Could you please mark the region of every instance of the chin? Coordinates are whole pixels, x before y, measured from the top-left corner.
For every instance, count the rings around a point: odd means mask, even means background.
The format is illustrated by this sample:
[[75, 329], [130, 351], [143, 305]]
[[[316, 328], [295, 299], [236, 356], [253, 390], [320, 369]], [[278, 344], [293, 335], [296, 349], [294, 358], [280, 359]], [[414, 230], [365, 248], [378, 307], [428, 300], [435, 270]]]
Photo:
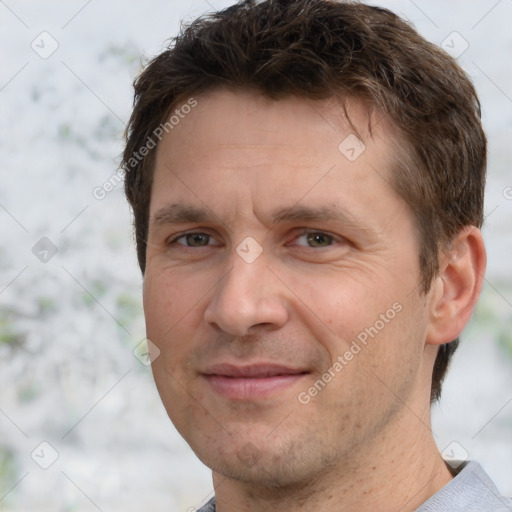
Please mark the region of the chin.
[[296, 442], [289, 439], [285, 442], [281, 440], [269, 439], [258, 442], [255, 436], [251, 436], [254, 442], [237, 440], [236, 444], [230, 437], [223, 446], [212, 449], [212, 445], [193, 450], [201, 461], [213, 471], [227, 478], [246, 483], [252, 486], [263, 487], [269, 489], [281, 489], [304, 485], [329, 468], [333, 461], [327, 461], [318, 448], [303, 442]]

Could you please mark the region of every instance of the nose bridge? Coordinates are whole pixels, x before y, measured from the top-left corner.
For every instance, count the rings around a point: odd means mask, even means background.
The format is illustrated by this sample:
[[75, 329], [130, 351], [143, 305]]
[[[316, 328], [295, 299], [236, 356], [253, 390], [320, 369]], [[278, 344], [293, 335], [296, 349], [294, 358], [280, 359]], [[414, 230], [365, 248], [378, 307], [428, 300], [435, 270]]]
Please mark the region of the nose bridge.
[[216, 288], [209, 304], [205, 312], [205, 321], [230, 334], [240, 336], [247, 334], [253, 326], [265, 324], [277, 328], [286, 322], [286, 309], [284, 298], [280, 292], [278, 280], [267, 267], [268, 262], [265, 256], [261, 254], [254, 259], [248, 259], [241, 255], [238, 249], [230, 256], [230, 269]]
[[254, 304], [260, 300], [258, 282], [262, 283], [265, 279], [264, 275], [266, 272], [265, 263], [263, 259], [249, 263], [242, 260], [238, 254], [234, 254], [231, 260], [230, 270], [221, 286], [220, 294], [222, 300], [230, 300], [234, 299], [243, 304]]

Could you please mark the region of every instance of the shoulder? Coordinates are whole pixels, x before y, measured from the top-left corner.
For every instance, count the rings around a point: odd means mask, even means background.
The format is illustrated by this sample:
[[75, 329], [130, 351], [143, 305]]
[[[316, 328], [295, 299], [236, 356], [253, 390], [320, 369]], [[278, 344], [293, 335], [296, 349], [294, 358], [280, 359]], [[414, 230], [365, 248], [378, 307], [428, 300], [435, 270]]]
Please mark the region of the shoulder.
[[422, 505], [416, 512], [512, 512], [512, 499], [508, 498], [502, 496], [488, 475], [478, 463], [474, 462], [468, 462], [463, 464], [460, 472], [444, 487]]
[[215, 498], [212, 498], [211, 500], [207, 502], [204, 506], [200, 508], [197, 512], [215, 512], [216, 509], [215, 504]]

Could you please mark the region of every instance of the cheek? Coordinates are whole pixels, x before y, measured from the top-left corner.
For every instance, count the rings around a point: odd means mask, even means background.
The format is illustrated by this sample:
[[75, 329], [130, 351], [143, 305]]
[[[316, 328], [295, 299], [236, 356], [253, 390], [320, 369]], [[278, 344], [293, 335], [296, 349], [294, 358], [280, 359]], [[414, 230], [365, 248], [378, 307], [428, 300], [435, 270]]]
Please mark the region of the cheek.
[[417, 366], [413, 360], [418, 359], [422, 352], [422, 318], [420, 305], [404, 291], [407, 287], [398, 286], [396, 281], [381, 275], [379, 279], [370, 279], [371, 275], [356, 280], [349, 272], [338, 271], [336, 275], [295, 276], [294, 291], [297, 297], [294, 308], [301, 321], [313, 335], [328, 357], [327, 364], [333, 364], [339, 357], [343, 357], [344, 374], [366, 370], [387, 381], [392, 379], [398, 368], [403, 367], [408, 361]]
[[175, 354], [187, 346], [174, 342], [178, 339], [183, 339], [183, 335], [188, 331], [193, 332], [200, 322], [202, 317], [201, 308], [204, 308], [204, 300], [205, 287], [200, 286], [196, 278], [184, 279], [173, 272], [164, 270], [159, 272], [148, 271], [145, 276], [143, 290], [143, 301], [146, 324], [147, 337], [156, 344], [166, 356], [170, 351]]
[[424, 325], [422, 312], [413, 301], [402, 300], [389, 303], [384, 301], [381, 306], [376, 308], [372, 316], [365, 319], [365, 323], [352, 338], [361, 349], [358, 355], [354, 357], [354, 368], [356, 372], [362, 370], [365, 376], [364, 385], [367, 394], [372, 393], [375, 403], [390, 403], [396, 406], [409, 398], [410, 394], [415, 388], [419, 379], [423, 355], [424, 335]]
[[346, 350], [345, 344], [349, 343], [368, 327], [374, 324], [379, 318], [379, 314], [384, 312], [393, 305], [393, 300], [373, 285], [350, 276], [350, 271], [335, 269], [334, 273], [299, 274], [289, 277], [288, 281], [294, 292], [294, 308], [319, 340], [328, 339], [330, 347], [338, 353]]

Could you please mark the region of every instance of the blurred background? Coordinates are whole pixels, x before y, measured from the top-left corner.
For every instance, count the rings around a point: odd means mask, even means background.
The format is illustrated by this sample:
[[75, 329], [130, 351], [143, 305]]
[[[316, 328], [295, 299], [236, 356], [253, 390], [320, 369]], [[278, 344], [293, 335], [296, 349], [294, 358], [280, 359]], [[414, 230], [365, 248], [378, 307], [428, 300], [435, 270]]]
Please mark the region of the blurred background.
[[[193, 511], [210, 497], [212, 490], [210, 473], [191, 452], [167, 418], [139, 345], [145, 336], [141, 299], [141, 276], [137, 266], [129, 212], [116, 171], [122, 149], [122, 134], [132, 106], [132, 82], [146, 61], [164, 48], [167, 39], [177, 34], [181, 23], [234, 2], [216, 0], [123, 2], [119, 0], [20, 1], [0, 1], [0, 423], [0, 511], [18, 512], [35, 511]], [[453, 54], [473, 79], [481, 98], [490, 151], [484, 234], [488, 247], [489, 265], [480, 303], [465, 333], [445, 385], [441, 403], [434, 408], [434, 435], [444, 455], [479, 460], [504, 494], [512, 495], [512, 172], [512, 68], [512, 0], [384, 0], [375, 4], [389, 8], [409, 19], [424, 36]]]

